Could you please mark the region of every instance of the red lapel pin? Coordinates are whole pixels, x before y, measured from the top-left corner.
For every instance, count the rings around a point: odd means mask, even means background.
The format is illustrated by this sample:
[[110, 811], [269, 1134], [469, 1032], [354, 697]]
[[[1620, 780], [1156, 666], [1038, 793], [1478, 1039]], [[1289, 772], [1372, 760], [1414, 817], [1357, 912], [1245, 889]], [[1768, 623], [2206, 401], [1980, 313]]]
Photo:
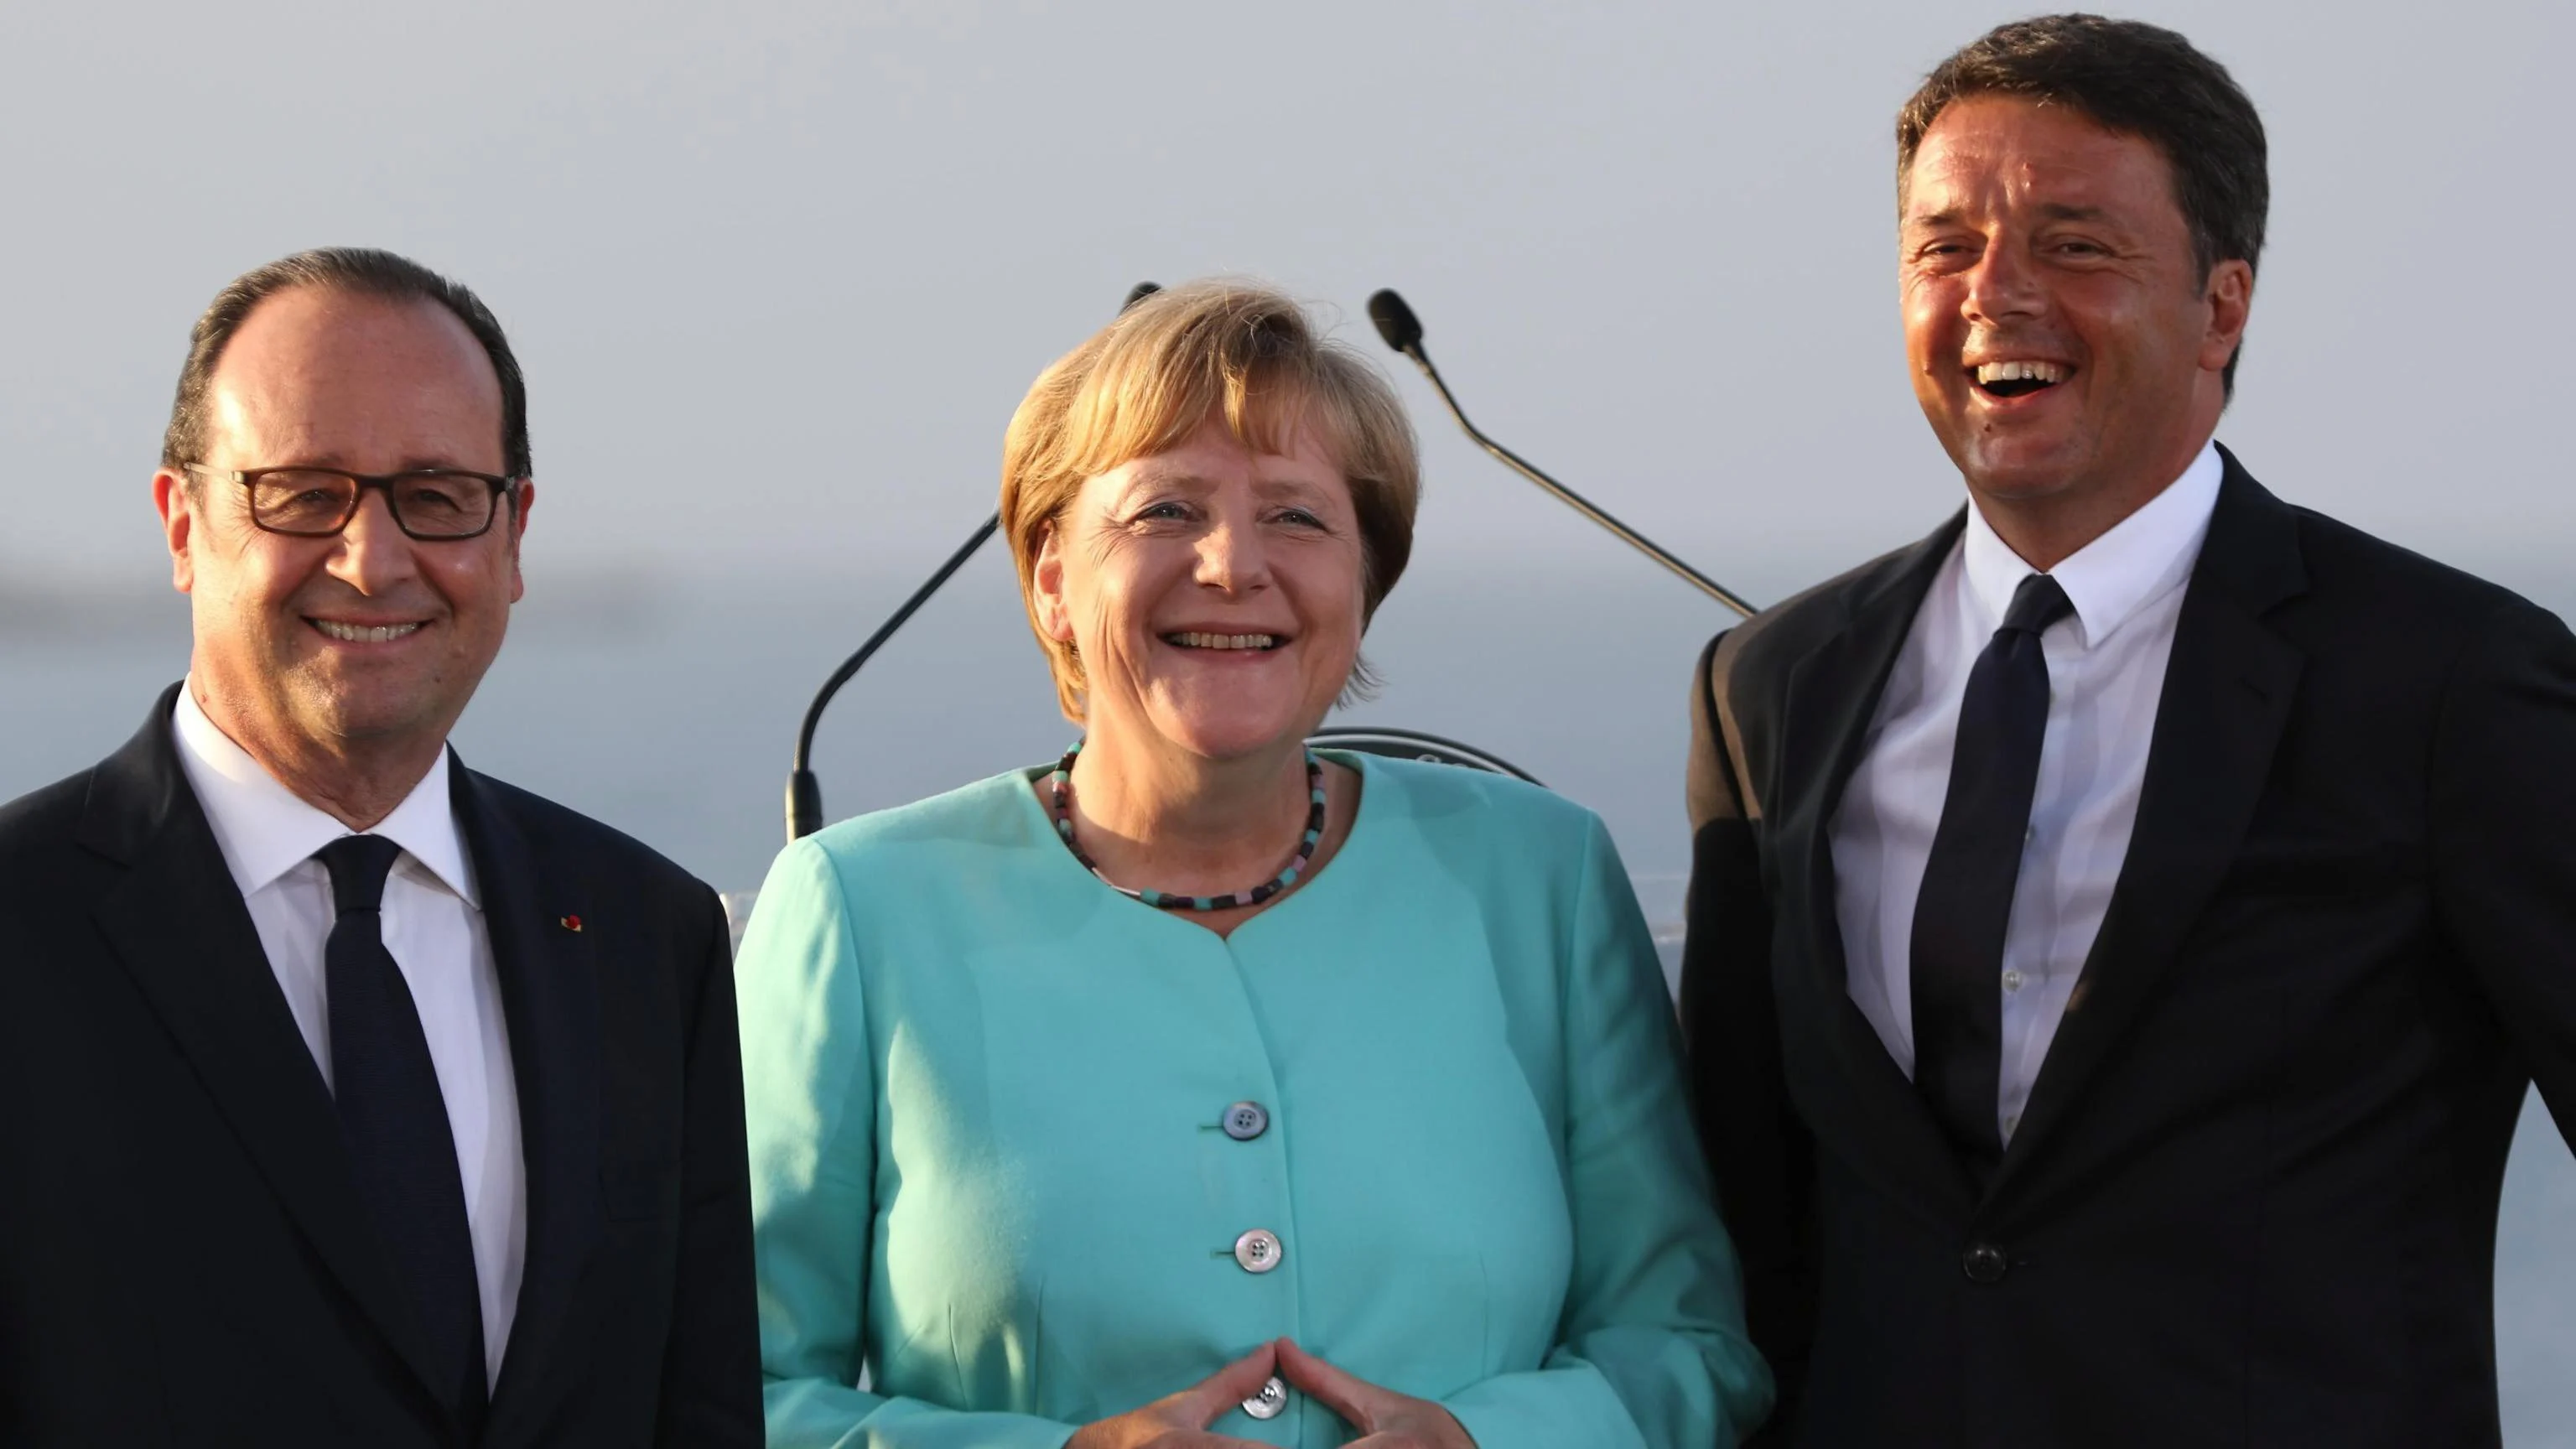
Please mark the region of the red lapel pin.
[[560, 925], [565, 929], [574, 933], [580, 933], [583, 929], [581, 918], [577, 915], [568, 915], [560, 918]]

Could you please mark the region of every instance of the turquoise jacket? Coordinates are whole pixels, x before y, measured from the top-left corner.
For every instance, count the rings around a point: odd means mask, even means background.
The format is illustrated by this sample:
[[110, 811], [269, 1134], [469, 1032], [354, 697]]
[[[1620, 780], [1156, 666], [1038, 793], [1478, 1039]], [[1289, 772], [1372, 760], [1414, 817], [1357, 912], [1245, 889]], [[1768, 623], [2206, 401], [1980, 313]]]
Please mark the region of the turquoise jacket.
[[[1648, 933], [1610, 839], [1595, 815], [1539, 788], [1467, 769], [1334, 754], [1363, 777], [1357, 817], [1343, 848], [1306, 886], [1225, 937], [1112, 892], [1070, 855], [1022, 771], [833, 827], [784, 851], [768, 877], [737, 961], [769, 1443], [885, 1449], [1058, 1449], [1077, 1427], [1176, 1392], [1282, 1335], [1371, 1382], [1445, 1404], [1484, 1449], [1699, 1449], [1733, 1443], [1768, 1411], [1771, 1379], [1744, 1332], [1737, 1268], [1706, 1183], [1678, 1081], [1676, 1033]], [[1331, 1411], [1294, 1392], [1276, 1418], [1229, 1411], [1215, 1431], [1268, 1445], [1332, 1446], [1353, 1436]], [[1237, 1244], [1256, 1231], [1276, 1239], [1268, 1255]]]

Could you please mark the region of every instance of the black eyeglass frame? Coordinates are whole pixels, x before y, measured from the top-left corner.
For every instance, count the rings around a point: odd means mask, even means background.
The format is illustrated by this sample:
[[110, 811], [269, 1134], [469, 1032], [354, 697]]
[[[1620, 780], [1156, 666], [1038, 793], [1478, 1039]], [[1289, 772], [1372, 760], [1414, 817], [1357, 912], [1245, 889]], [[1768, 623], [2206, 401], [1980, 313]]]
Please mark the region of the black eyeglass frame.
[[[354, 519], [370, 488], [385, 493], [389, 513], [405, 537], [424, 542], [461, 542], [485, 536], [503, 514], [503, 501], [515, 513], [516, 485], [526, 480], [451, 468], [413, 469], [386, 475], [362, 475], [343, 470], [301, 465], [291, 465], [245, 470], [218, 470], [199, 463], [186, 463], [181, 468], [192, 475], [242, 485], [253, 524], [260, 530], [287, 537], [322, 538], [339, 536]], [[356, 488], [339, 522], [328, 530], [314, 531], [278, 528], [261, 519], [252, 495], [258, 482], [267, 476], [285, 473], [320, 474], [351, 479]], [[493, 490], [495, 505], [481, 527], [470, 533], [419, 533], [404, 518], [392, 487], [397, 482], [426, 477], [465, 477], [483, 482]]]

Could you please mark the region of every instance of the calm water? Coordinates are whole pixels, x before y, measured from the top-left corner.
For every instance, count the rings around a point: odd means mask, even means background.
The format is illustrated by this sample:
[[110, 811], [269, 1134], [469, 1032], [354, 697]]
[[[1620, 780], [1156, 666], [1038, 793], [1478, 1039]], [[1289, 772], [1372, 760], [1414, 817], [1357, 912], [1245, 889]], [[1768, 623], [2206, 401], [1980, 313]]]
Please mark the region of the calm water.
[[[532, 563], [532, 593], [456, 741], [470, 763], [595, 815], [652, 843], [724, 890], [755, 886], [780, 841], [780, 796], [795, 725], [816, 683], [917, 581], [910, 567], [803, 584], [605, 576], [553, 581]], [[1725, 618], [1684, 588], [1640, 569], [1589, 574], [1487, 561], [1475, 568], [1423, 561], [1379, 618], [1369, 652], [1390, 682], [1380, 700], [1350, 712], [1350, 722], [1408, 726], [1465, 739], [1501, 755], [1604, 814], [1654, 918], [1676, 916], [1688, 845], [1680, 800], [1686, 682], [1699, 645]], [[1068, 738], [997, 550], [978, 560], [842, 695], [817, 744], [827, 806], [832, 817], [904, 801], [1059, 752]], [[186, 668], [185, 605], [142, 588], [80, 598], [0, 580], [0, 800], [82, 768], [133, 732], [153, 695]], [[2507, 1442], [2517, 1449], [2576, 1449], [2576, 1163], [2534, 1098], [2508, 1174], [2500, 1220], [2497, 1320]], [[1728, 580], [1757, 598], [1777, 597], [1818, 570], [1781, 565]]]

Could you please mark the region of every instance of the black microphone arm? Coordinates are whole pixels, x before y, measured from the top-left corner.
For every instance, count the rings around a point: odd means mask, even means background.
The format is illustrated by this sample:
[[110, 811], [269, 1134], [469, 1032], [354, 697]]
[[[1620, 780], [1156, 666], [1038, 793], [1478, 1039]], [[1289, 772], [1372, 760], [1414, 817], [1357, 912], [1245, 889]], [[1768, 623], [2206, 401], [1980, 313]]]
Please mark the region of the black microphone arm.
[[823, 823], [819, 779], [810, 767], [814, 736], [826, 708], [837, 693], [868, 661], [998, 530], [998, 512], [983, 522], [966, 542], [877, 629], [826, 681], [808, 708], [799, 731], [786, 800], [788, 837], [791, 842], [817, 832]]
[[1758, 611], [1752, 605], [1484, 434], [1469, 420], [1422, 346], [1423, 328], [1412, 310], [1393, 289], [1381, 289], [1368, 300], [1367, 310], [1380, 335], [1391, 348], [1412, 360], [1428, 379], [1462, 430], [1494, 458], [1740, 615], [1748, 618]]
[[[987, 519], [823, 684], [806, 711], [798, 734], [785, 799], [787, 835], [790, 843], [816, 832], [824, 822], [819, 779], [811, 768], [812, 745], [822, 716], [837, 693], [999, 529], [998, 512]], [[1140, 281], [1126, 296], [1121, 312], [1161, 290], [1157, 283]]]

